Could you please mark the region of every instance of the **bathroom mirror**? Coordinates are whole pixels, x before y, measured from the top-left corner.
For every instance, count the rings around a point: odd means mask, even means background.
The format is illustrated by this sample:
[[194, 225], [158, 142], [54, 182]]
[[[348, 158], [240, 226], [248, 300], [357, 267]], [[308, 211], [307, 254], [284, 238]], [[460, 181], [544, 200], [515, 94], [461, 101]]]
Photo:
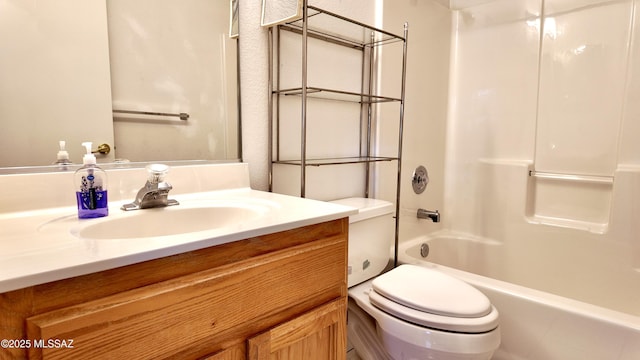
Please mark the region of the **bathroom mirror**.
[[[178, 162], [209, 161], [237, 161], [240, 157], [237, 62], [237, 39], [230, 37], [231, 0], [67, 0], [45, 1], [0, 0], [0, 48], [4, 49], [0, 61], [0, 163], [1, 173], [47, 171], [56, 160], [60, 140], [64, 140], [72, 162], [80, 164], [83, 154], [82, 141], [92, 141], [94, 150], [103, 143], [111, 146], [110, 154], [98, 154], [99, 163], [130, 163], [156, 161]], [[185, 120], [173, 114], [189, 114]]]

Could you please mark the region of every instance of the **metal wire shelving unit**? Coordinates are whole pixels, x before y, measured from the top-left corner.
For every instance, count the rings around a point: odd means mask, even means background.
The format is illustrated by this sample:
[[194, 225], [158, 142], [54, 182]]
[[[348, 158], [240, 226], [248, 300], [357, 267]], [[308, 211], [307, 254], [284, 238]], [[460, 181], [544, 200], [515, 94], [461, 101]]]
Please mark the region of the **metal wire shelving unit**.
[[[396, 197], [395, 202], [396, 211], [395, 246], [397, 259], [399, 224], [398, 217], [400, 206], [400, 178], [402, 166], [402, 149], [405, 95], [408, 25], [404, 24], [403, 35], [398, 35], [342, 16], [310, 5], [304, 1], [301, 19], [269, 28], [269, 87], [271, 96], [269, 98], [269, 190], [273, 191], [273, 164], [297, 166], [300, 168], [300, 197], [306, 197], [307, 167], [316, 167], [330, 165], [365, 164], [365, 197], [370, 197], [370, 181], [371, 163], [397, 161]], [[361, 122], [359, 153], [344, 157], [314, 158], [307, 155], [308, 101], [349, 102], [360, 104], [360, 119], [356, 120]], [[361, 81], [360, 92], [346, 91], [342, 89], [326, 88], [309, 84], [308, 73], [308, 47], [309, 39], [314, 39], [362, 52]], [[389, 156], [382, 156], [372, 149], [372, 137], [375, 136], [372, 128], [373, 106], [382, 103], [399, 103], [397, 153]], [[393, 96], [385, 96], [375, 93], [374, 82], [378, 68], [376, 48], [394, 43], [401, 43], [402, 58], [400, 87]], [[293, 159], [283, 159], [280, 154], [280, 124], [281, 98], [293, 96], [300, 98], [300, 157]], [[280, 89], [281, 65], [281, 51], [280, 44], [281, 32], [299, 34], [301, 43], [301, 86]]]

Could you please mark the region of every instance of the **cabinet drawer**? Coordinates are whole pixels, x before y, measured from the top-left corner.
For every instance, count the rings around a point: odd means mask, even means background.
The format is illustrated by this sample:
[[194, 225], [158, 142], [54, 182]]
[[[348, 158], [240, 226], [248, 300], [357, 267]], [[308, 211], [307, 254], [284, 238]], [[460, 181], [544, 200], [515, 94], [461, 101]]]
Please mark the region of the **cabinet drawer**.
[[197, 356], [214, 352], [239, 339], [262, 331], [332, 299], [346, 295], [346, 236], [341, 235], [313, 242], [155, 284], [100, 299], [27, 318], [27, 334], [30, 339], [72, 339], [74, 348], [30, 349], [30, 355], [47, 359], [114, 358], [158, 359], [179, 355]]

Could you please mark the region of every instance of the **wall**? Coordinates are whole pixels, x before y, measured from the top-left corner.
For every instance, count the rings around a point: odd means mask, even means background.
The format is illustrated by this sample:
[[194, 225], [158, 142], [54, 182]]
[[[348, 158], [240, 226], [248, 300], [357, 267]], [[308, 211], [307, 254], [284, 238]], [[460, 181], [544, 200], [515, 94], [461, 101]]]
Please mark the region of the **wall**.
[[80, 163], [84, 152], [81, 142], [88, 141], [113, 144], [113, 133], [111, 117], [111, 96], [106, 8], [103, 0], [79, 1], [71, 0], [26, 2], [19, 0], [0, 0], [0, 47], [3, 53], [0, 59], [0, 166], [48, 165], [56, 161], [59, 140], [65, 140], [72, 161]]
[[236, 57], [236, 40], [229, 38], [229, 1], [192, 0], [181, 1], [179, 6], [172, 0], [159, 1], [153, 0], [120, 1], [110, 0], [107, 4], [113, 109], [171, 113], [188, 113], [190, 117], [186, 122], [175, 117], [124, 115], [115, 113], [113, 124], [117, 157], [138, 161], [212, 159], [238, 159], [237, 98]]
[[[307, 103], [305, 150], [308, 159], [316, 159], [358, 156], [360, 148], [359, 140], [361, 105], [354, 101], [331, 101], [314, 99], [310, 93]], [[346, 91], [357, 93], [361, 92], [362, 64], [363, 55], [360, 50], [310, 38], [307, 43], [307, 78], [308, 86]], [[365, 166], [361, 164], [319, 166], [306, 168], [305, 197], [314, 199], [327, 200], [356, 196], [364, 196]], [[274, 160], [285, 160], [300, 159], [301, 147], [301, 96], [281, 96], [278, 103], [280, 107], [279, 116], [280, 142], [274, 141]], [[279, 64], [274, 64], [274, 87], [278, 86], [282, 89], [299, 88], [302, 83], [302, 41], [301, 35], [286, 31], [281, 31], [279, 37], [274, 36], [275, 47], [280, 49]], [[301, 195], [301, 168], [297, 166], [278, 164], [274, 164], [273, 191], [297, 196]], [[339, 23], [332, 23], [332, 27], [326, 30], [337, 32], [350, 30], [346, 35], [355, 37], [361, 42], [366, 34]], [[358, 11], [356, 19], [371, 24], [375, 23], [375, 7], [371, 6], [365, 11]], [[355, 12], [348, 10], [347, 6], [328, 3], [324, 4], [310, 3], [327, 9], [333, 5], [332, 11], [342, 14]], [[323, 18], [310, 15], [309, 26], [313, 27]], [[278, 66], [282, 71], [277, 72]]]
[[[408, 60], [404, 139], [405, 143], [405, 163], [402, 174], [402, 202], [408, 221], [413, 221], [418, 207], [437, 209], [442, 207], [444, 180], [444, 148], [448, 77], [450, 30], [451, 17], [448, 9], [432, 1], [417, 1], [413, 0], [386, 2], [325, 0], [309, 2], [330, 11], [401, 34], [404, 22], [409, 22]], [[267, 116], [267, 81], [268, 55], [266, 30], [259, 28], [260, 8], [253, 2], [241, 3], [240, 20], [241, 34], [241, 76], [243, 124], [243, 159], [250, 164], [253, 188], [268, 189], [267, 141], [268, 137]], [[322, 190], [310, 197], [329, 199], [347, 196], [362, 196], [362, 174], [360, 169], [355, 168], [339, 180], [334, 176], [316, 176], [317, 181], [308, 187]], [[395, 201], [397, 164], [393, 162], [378, 167], [379, 174], [374, 184], [374, 197]], [[431, 184], [424, 194], [417, 196], [410, 189], [410, 180], [413, 169], [418, 164], [425, 164], [431, 172]], [[397, 151], [397, 107], [393, 121], [380, 123], [378, 143], [391, 147], [392, 154]], [[290, 167], [288, 174], [281, 174], [280, 178], [291, 179], [291, 184], [282, 185], [289, 189], [280, 191], [294, 194], [299, 191], [299, 172], [296, 167]], [[383, 79], [380, 87], [386, 91], [399, 92], [399, 78], [392, 77]], [[354, 145], [332, 141], [326, 147], [328, 151], [341, 151]], [[384, 73], [400, 74], [399, 63], [382, 63]], [[310, 132], [311, 142], [325, 141], [327, 136], [334, 139], [332, 134]], [[287, 138], [288, 144], [297, 147], [297, 141]], [[437, 228], [438, 225], [424, 223], [429, 228]], [[315, 182], [314, 176], [309, 176], [309, 181]], [[320, 62], [331, 59], [321, 57]]]
[[[445, 156], [447, 115], [447, 101], [449, 90], [449, 57], [451, 45], [451, 14], [449, 9], [432, 0], [425, 1], [407, 0], [405, 1], [384, 1], [383, 18], [385, 28], [394, 29], [400, 28], [405, 21], [409, 24], [407, 63], [403, 157], [401, 176], [401, 217], [400, 238], [404, 238], [404, 224], [425, 232], [435, 231], [442, 227], [442, 223], [436, 223], [426, 220], [418, 220], [416, 214], [418, 208], [445, 210], [444, 196], [445, 182]], [[395, 188], [397, 169], [390, 167], [381, 170], [378, 181], [377, 197], [392, 201], [395, 197]], [[419, 165], [423, 165], [427, 168], [430, 180], [425, 192], [418, 195], [414, 193], [411, 184], [413, 171]], [[391, 134], [395, 137], [395, 129], [383, 122], [379, 130], [380, 134]], [[397, 64], [383, 64], [383, 71], [394, 74], [392, 67]], [[398, 84], [394, 80], [390, 84]], [[383, 81], [382, 88], [387, 85]]]
[[[445, 229], [500, 241], [508, 266], [492, 277], [633, 313], [640, 299], [624, 294], [637, 285], [640, 266], [640, 225], [634, 224], [640, 205], [636, 192], [640, 185], [638, 127], [640, 78], [636, 63], [639, 52], [637, 23], [630, 17], [638, 11], [634, 1], [584, 2], [545, 2], [547, 12], [555, 18], [555, 35], [550, 21], [543, 32], [542, 0], [501, 0], [476, 2], [474, 6], [457, 10], [445, 8], [440, 2], [411, 0], [404, 2], [384, 2], [382, 24], [386, 28], [399, 28], [404, 21], [410, 22], [405, 133], [402, 172], [401, 219], [428, 232]], [[266, 33], [254, 24], [259, 21], [259, 9], [245, 7], [241, 14], [253, 11], [254, 18], [248, 20], [258, 36], [244, 35], [242, 48], [249, 54], [242, 57], [245, 158], [252, 167], [252, 187], [267, 188], [266, 66]], [[569, 175], [600, 176], [613, 180], [605, 186], [587, 186], [572, 180], [552, 187], [528, 175], [530, 171], [558, 171], [544, 165], [557, 158], [575, 167], [566, 170]], [[379, 168], [374, 197], [393, 200], [395, 189], [395, 166]], [[409, 185], [413, 168], [420, 163], [428, 167], [432, 180], [424, 195], [414, 195]], [[437, 224], [414, 218], [418, 207], [441, 210], [443, 223]], [[380, 147], [395, 130], [381, 125], [379, 132]], [[605, 172], [592, 172], [590, 158]], [[327, 2], [339, 13], [343, 2]], [[401, 226], [401, 241], [411, 235], [403, 230], [411, 227]], [[572, 161], [576, 148], [584, 162]], [[384, 79], [382, 85], [397, 83], [395, 79]], [[331, 183], [327, 190], [343, 185]], [[595, 23], [598, 31], [589, 31]], [[552, 280], [562, 275], [562, 282]]]
[[[640, 150], [638, 117], [640, 113], [639, 35], [638, 10], [636, 1], [545, 1], [545, 8], [555, 19], [555, 36], [549, 22], [546, 35], [542, 29], [542, 0], [455, 2], [466, 7], [458, 10], [445, 8], [440, 2], [411, 0], [384, 2], [382, 22], [385, 28], [398, 28], [405, 20], [410, 23], [404, 155], [401, 220], [416, 224], [426, 233], [443, 228], [499, 241], [509, 266], [490, 276], [630, 313], [639, 312], [640, 226], [636, 221], [640, 207]], [[255, 24], [260, 21], [257, 5], [241, 4], [241, 47], [245, 159], [251, 165], [252, 187], [267, 189], [267, 154], [266, 33]], [[598, 175], [613, 179], [612, 184], [593, 190], [579, 182], [567, 182], [558, 192], [540, 196], [546, 189], [528, 171], [545, 170], [543, 159], [565, 158], [571, 166], [575, 148], [583, 159], [598, 161], [605, 173], [592, 172], [583, 166], [570, 169], [582, 176]], [[428, 166], [432, 180], [424, 195], [414, 195], [409, 186], [411, 172], [418, 163]], [[392, 200], [395, 184], [382, 179], [396, 178], [394, 167], [379, 170], [375, 196]], [[443, 223], [437, 224], [415, 218], [416, 208], [440, 209]], [[332, 0], [327, 4], [339, 13], [345, 2]], [[560, 212], [565, 218], [544, 212], [567, 204]], [[585, 188], [565, 201], [560, 195], [571, 194], [572, 188]], [[382, 126], [379, 133], [386, 137], [391, 131]], [[591, 192], [597, 194], [593, 199], [579, 196]], [[401, 240], [408, 237], [401, 225]], [[372, 9], [369, 2], [361, 8]]]
[[[240, 0], [240, 59], [242, 100], [242, 118], [243, 160], [249, 163], [251, 175], [251, 183], [253, 188], [267, 191], [269, 182], [268, 175], [269, 170], [268, 157], [268, 47], [267, 28], [260, 28], [261, 2]], [[352, 1], [318, 0], [309, 4], [370, 24], [375, 24], [375, 7], [374, 2], [365, 0]], [[286, 179], [299, 178], [299, 170], [291, 174], [282, 174], [278, 179]], [[284, 185], [291, 189], [282, 192], [292, 193], [297, 190], [299, 194], [299, 185], [294, 184], [290, 186]], [[290, 146], [295, 146], [296, 139], [287, 139]], [[334, 198], [336, 196], [326, 195]]]
[[[455, 30], [447, 138], [445, 204], [443, 215], [450, 230], [498, 240], [510, 265], [490, 276], [504, 280], [634, 314], [640, 313], [640, 238], [640, 228], [634, 219], [639, 215], [640, 163], [638, 115], [640, 111], [640, 79], [637, 64], [640, 49], [637, 1], [568, 1], [542, 0], [497, 0], [454, 12]], [[529, 176], [530, 171], [550, 173], [562, 180], [550, 180]]]

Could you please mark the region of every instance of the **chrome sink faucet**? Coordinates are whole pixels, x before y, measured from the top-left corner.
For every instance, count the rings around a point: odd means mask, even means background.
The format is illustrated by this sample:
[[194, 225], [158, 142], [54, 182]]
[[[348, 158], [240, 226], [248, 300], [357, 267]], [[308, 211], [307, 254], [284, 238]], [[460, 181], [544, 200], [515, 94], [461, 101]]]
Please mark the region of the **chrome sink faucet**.
[[168, 199], [169, 192], [172, 188], [171, 184], [164, 181], [164, 177], [168, 172], [169, 166], [162, 164], [151, 164], [146, 166], [149, 176], [145, 185], [138, 192], [135, 199], [132, 203], [125, 204], [121, 206], [121, 209], [126, 211], [150, 208], [170, 206], [179, 204], [179, 202], [173, 199]]
[[438, 210], [433, 211], [419, 208], [417, 211], [417, 218], [420, 219], [429, 219], [433, 221], [435, 223], [440, 222], [440, 214]]

